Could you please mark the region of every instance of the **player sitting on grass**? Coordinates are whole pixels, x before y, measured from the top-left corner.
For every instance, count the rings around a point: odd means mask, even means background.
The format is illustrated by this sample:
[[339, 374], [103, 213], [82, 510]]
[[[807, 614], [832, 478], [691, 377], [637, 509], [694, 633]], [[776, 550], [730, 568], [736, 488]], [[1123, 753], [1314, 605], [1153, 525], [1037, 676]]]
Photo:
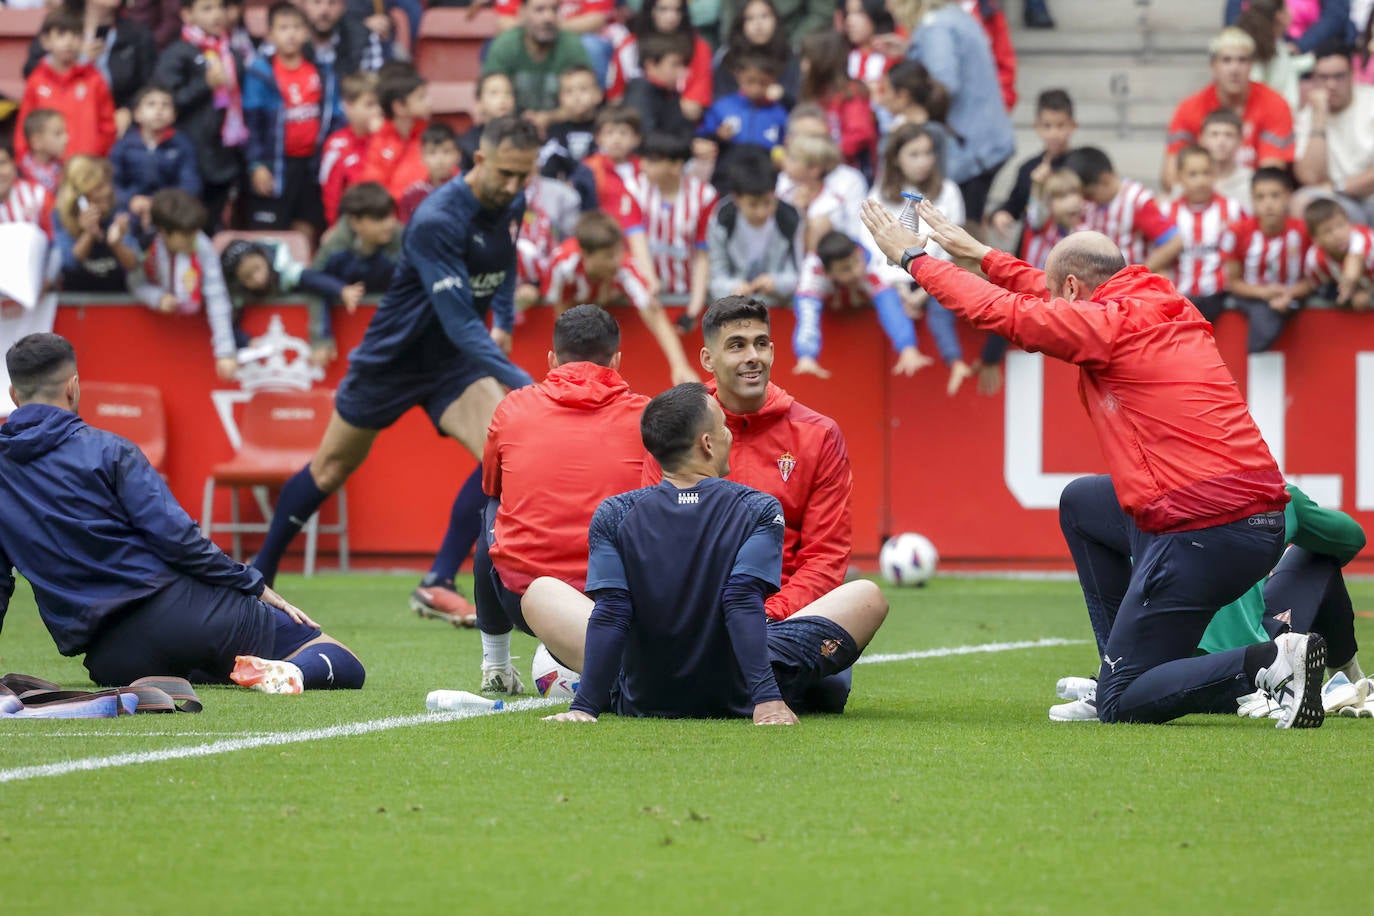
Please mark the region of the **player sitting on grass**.
[[474, 559], [474, 594], [483, 648], [481, 690], [516, 695], [524, 690], [509, 657], [511, 628], [531, 632], [521, 612], [521, 597], [535, 577], [547, 574], [582, 590], [587, 576], [587, 532], [593, 509], [604, 499], [639, 485], [645, 455], [639, 432], [639, 419], [648, 398], [633, 392], [617, 371], [621, 361], [619, 324], [610, 313], [594, 305], [579, 305], [560, 315], [555, 323], [548, 375], [537, 384], [512, 392], [498, 407], [489, 428], [483, 463], [483, 488], [490, 499]]
[[309, 617], [266, 586], [259, 572], [231, 559], [200, 533], [138, 448], [118, 436], [87, 426], [76, 413], [81, 393], [72, 344], [56, 334], [32, 334], [18, 341], [6, 355], [16, 410], [0, 430], [0, 621], [14, 591], [13, 567], [29, 580], [42, 618], [63, 655], [85, 654], [84, 664], [96, 684], [125, 685], [147, 675], [173, 675], [199, 681], [232, 681], [270, 693], [298, 693], [304, 688], [361, 688], [366, 673], [352, 652], [322, 632]]
[[588, 598], [566, 583], [545, 576], [533, 581], [522, 604], [528, 622], [558, 661], [583, 672], [571, 710], [550, 719], [591, 723], [605, 710], [629, 716], [716, 718], [752, 715], [755, 724], [793, 724], [810, 686], [853, 665], [884, 619], [889, 606], [877, 586], [866, 580], [850, 584], [861, 600], [845, 607], [814, 607], [769, 626], [763, 602], [780, 585], [785, 526], [780, 504], [771, 496], [727, 480], [732, 435], [720, 405], [700, 383], [686, 383], [660, 394], [645, 408], [640, 424], [644, 445], [664, 470], [660, 484], [614, 496], [599, 505], [589, 531]]

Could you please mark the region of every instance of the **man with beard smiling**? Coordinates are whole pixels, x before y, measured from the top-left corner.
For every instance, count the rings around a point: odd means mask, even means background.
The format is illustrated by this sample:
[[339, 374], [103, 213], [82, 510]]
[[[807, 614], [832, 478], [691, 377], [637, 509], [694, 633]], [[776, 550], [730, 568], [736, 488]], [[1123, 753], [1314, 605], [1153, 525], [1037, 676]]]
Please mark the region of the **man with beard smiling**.
[[[515, 244], [526, 207], [522, 190], [535, 167], [540, 140], [532, 123], [509, 116], [492, 120], [485, 129], [473, 169], [441, 187], [424, 201], [407, 227], [393, 283], [378, 306], [360, 345], [349, 355], [350, 367], [336, 394], [334, 412], [314, 459], [283, 486], [267, 537], [254, 563], [268, 582], [274, 580], [281, 555], [304, 524], [365, 460], [375, 437], [412, 407], [422, 406], [441, 435], [453, 437], [480, 460], [492, 417], [506, 390], [531, 384], [530, 376], [509, 360], [514, 316]], [[494, 327], [487, 331], [486, 312], [494, 312]]]
[[[774, 496], [782, 504], [785, 524], [781, 589], [767, 599], [765, 607], [770, 620], [781, 621], [803, 610], [843, 619], [846, 607], [863, 603], [863, 594], [844, 582], [852, 546], [852, 471], [842, 433], [834, 420], [805, 407], [769, 380], [775, 354], [767, 307], [758, 299], [733, 295], [714, 302], [703, 315], [701, 364], [715, 378], [706, 384], [724, 409], [733, 442], [728, 478]], [[823, 680], [808, 697], [810, 708], [826, 711], [842, 711], [849, 691], [850, 671]], [[645, 462], [644, 484], [651, 485], [661, 480], [661, 470], [654, 462]]]
[[482, 67], [482, 74], [503, 73], [511, 79], [515, 92], [517, 111], [536, 123], [543, 132], [557, 115], [559, 107], [559, 78], [564, 71], [573, 66], [590, 67], [591, 62], [577, 33], [559, 28], [559, 0], [526, 0], [521, 11], [521, 25], [505, 32], [493, 39]]

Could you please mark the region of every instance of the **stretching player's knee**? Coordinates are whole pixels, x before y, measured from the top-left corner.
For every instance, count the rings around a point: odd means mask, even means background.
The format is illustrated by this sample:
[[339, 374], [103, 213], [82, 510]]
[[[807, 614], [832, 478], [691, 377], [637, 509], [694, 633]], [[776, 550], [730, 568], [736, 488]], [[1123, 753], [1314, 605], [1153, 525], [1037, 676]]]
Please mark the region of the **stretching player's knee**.
[[333, 493], [340, 489], [352, 473], [356, 470], [360, 463], [340, 456], [317, 455], [311, 465], [310, 471], [316, 485], [322, 492]]
[[853, 583], [855, 600], [867, 615], [874, 617], [880, 622], [886, 617], [889, 605], [887, 600], [880, 587], [873, 580], [857, 580]]

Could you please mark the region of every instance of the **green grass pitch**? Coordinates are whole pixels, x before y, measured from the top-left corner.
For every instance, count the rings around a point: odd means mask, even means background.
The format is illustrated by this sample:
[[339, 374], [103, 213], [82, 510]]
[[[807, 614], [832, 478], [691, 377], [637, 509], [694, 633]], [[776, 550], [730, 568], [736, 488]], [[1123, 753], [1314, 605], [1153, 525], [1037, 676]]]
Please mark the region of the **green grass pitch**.
[[[0, 783], [0, 908], [8, 914], [371, 913], [1207, 913], [1362, 912], [1374, 902], [1370, 773], [1374, 721], [1335, 719], [1316, 732], [1276, 732], [1270, 723], [1199, 715], [1162, 728], [1048, 723], [1056, 677], [1095, 671], [1093, 648], [1084, 644], [866, 665], [858, 669], [848, 714], [807, 719], [793, 729], [757, 729], [745, 721], [677, 722], [606, 719], [593, 726], [554, 726], [530, 711]], [[70, 722], [0, 721], [0, 773], [27, 766], [204, 745], [248, 734], [285, 733], [422, 713], [425, 692], [438, 687], [475, 688], [480, 650], [476, 633], [421, 620], [403, 609], [412, 576], [286, 577], [281, 589], [359, 653], [370, 671], [366, 690], [276, 698], [231, 688], [204, 688], [204, 714]], [[869, 652], [895, 653], [1008, 641], [1090, 637], [1075, 583], [940, 579], [924, 590], [890, 592], [893, 612]], [[0, 668], [85, 684], [79, 662], [58, 658], [22, 584], [0, 636]], [[1355, 584], [1356, 608], [1374, 606], [1374, 584]], [[513, 649], [526, 667], [534, 644], [518, 635]], [[1359, 619], [1359, 636], [1374, 646], [1374, 621]]]

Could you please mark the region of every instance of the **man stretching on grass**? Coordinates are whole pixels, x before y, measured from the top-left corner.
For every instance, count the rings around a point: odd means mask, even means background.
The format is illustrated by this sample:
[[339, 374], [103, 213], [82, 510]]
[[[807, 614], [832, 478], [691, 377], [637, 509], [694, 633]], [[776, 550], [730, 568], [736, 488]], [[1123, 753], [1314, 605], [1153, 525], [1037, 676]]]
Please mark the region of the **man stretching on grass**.
[[645, 408], [640, 425], [645, 447], [664, 469], [662, 483], [608, 498], [596, 510], [589, 533], [588, 597], [560, 581], [545, 576], [532, 582], [522, 603], [526, 619], [557, 659], [583, 673], [571, 710], [550, 718], [557, 721], [592, 722], [607, 709], [620, 715], [707, 718], [749, 716], [759, 725], [795, 724], [794, 704], [800, 705], [810, 685], [852, 666], [886, 617], [888, 603], [873, 582], [853, 582], [854, 601], [838, 606], [822, 602], [769, 626], [763, 603], [779, 587], [785, 522], [777, 499], [726, 479], [732, 437], [720, 405], [702, 384], [687, 382], [659, 395]]
[[40, 613], [63, 656], [82, 654], [92, 681], [105, 686], [123, 685], [149, 675], [172, 675], [198, 681], [232, 681], [270, 693], [300, 693], [303, 688], [360, 688], [365, 669], [351, 651], [323, 633], [311, 619], [265, 585], [261, 572], [230, 559], [200, 532], [137, 447], [115, 435], [88, 426], [76, 414], [81, 393], [72, 344], [56, 334], [32, 334], [18, 341], [5, 355], [11, 379], [10, 396], [18, 406], [0, 430], [0, 622], [14, 591], [13, 568], [30, 581]]

